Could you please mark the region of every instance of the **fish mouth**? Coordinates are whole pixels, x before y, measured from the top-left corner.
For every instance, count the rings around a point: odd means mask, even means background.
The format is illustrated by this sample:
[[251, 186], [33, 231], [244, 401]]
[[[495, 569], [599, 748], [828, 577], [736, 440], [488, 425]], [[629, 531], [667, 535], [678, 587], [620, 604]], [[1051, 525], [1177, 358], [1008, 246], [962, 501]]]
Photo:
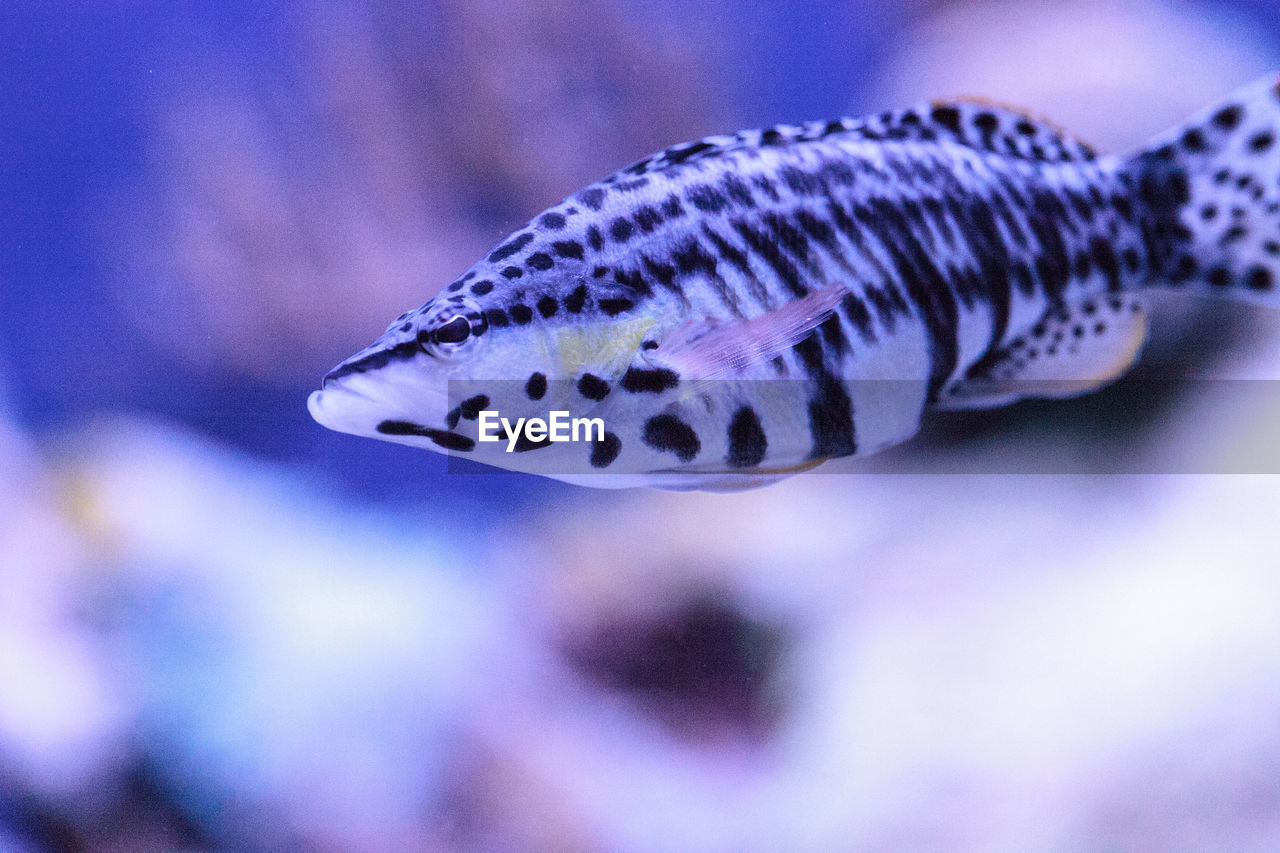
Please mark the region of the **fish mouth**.
[[331, 381], [326, 377], [321, 389], [310, 394], [307, 401], [307, 408], [313, 419], [324, 427], [337, 431], [357, 435], [375, 435], [377, 423], [384, 419], [379, 410], [383, 409], [375, 400], [343, 384]]
[[[343, 433], [398, 442], [420, 447], [424, 437], [433, 449], [466, 451], [474, 447], [474, 440], [452, 430], [445, 424], [445, 393], [427, 394], [425, 388], [417, 387], [411, 400], [403, 388], [376, 381], [371, 376], [342, 372], [340, 367], [325, 377], [321, 389], [310, 394], [307, 401], [308, 410], [314, 420], [324, 427]], [[440, 412], [439, 416], [427, 419], [420, 417], [423, 412]]]

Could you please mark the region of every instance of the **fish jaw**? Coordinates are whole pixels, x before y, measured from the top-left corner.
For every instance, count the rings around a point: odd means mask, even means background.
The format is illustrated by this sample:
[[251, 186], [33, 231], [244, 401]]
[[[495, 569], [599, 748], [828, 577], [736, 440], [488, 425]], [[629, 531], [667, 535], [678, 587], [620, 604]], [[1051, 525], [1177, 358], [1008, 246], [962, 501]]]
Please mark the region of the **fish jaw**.
[[[448, 408], [445, 382], [429, 383], [409, 369], [398, 371], [392, 367], [373, 374], [349, 374], [336, 378], [326, 377], [321, 389], [310, 393], [307, 404], [310, 414], [320, 425], [336, 431], [364, 437], [376, 438], [434, 450], [442, 449], [437, 442], [423, 440], [421, 435], [399, 434], [388, 430], [388, 424], [414, 424], [424, 430], [443, 433], [450, 431], [446, 421]], [[385, 375], [386, 371], [406, 374], [395, 381]]]

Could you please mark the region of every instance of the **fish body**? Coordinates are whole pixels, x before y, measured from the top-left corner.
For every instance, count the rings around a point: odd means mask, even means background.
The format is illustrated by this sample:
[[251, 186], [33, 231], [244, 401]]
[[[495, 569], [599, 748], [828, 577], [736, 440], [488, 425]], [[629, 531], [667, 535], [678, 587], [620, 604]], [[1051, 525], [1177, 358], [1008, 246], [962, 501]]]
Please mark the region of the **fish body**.
[[[598, 486], [732, 489], [764, 484], [833, 458], [870, 453], [908, 439], [929, 407], [989, 407], [1030, 396], [1067, 397], [1100, 387], [1123, 373], [1137, 357], [1146, 331], [1141, 292], [1157, 286], [1206, 291], [1274, 305], [1280, 274], [1280, 85], [1273, 79], [1253, 84], [1130, 156], [1101, 156], [1051, 126], [1013, 110], [977, 102], [935, 103], [869, 117], [748, 131], [675, 146], [594, 184], [535, 217], [427, 303], [395, 320], [380, 339], [333, 370], [308, 402], [314, 418], [331, 428], [462, 455], [502, 467]], [[561, 411], [603, 422], [591, 439], [484, 441], [480, 428], [485, 411], [499, 412], [513, 423]]]

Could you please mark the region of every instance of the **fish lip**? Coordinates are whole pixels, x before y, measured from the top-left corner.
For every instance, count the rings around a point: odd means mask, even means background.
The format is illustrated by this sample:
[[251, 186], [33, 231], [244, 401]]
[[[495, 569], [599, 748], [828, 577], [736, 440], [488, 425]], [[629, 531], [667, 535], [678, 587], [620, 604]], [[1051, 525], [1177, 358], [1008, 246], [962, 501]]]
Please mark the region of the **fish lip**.
[[[308, 412], [315, 421], [326, 428], [341, 432], [360, 435], [368, 431], [360, 424], [362, 412], [368, 410], [371, 404], [376, 405], [377, 401], [367, 394], [354, 388], [348, 383], [335, 381], [322, 383], [322, 388], [309, 394], [307, 400]], [[348, 405], [340, 405], [345, 400]]]
[[376, 385], [371, 385], [358, 373], [331, 378], [332, 371], [322, 382], [322, 388], [311, 392], [307, 398], [308, 413], [320, 425], [338, 432], [377, 438], [388, 437], [378, 428], [381, 423], [401, 421], [412, 424], [419, 428], [465, 437], [447, 424], [447, 413], [443, 413], [437, 418], [423, 419], [393, 399], [388, 400]]

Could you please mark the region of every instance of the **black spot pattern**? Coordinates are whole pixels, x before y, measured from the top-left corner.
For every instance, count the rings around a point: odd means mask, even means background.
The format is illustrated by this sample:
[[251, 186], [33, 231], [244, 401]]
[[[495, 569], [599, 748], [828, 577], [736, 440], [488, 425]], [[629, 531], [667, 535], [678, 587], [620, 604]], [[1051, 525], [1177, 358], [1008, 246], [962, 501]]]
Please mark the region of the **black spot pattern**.
[[541, 400], [547, 391], [547, 378], [542, 372], [533, 372], [526, 383], [525, 390], [526, 395], [530, 400]]
[[536, 305], [540, 314], [545, 318], [549, 318], [555, 315], [558, 309], [558, 304], [554, 297], [548, 296], [543, 296], [538, 301]]
[[554, 262], [550, 256], [543, 252], [538, 252], [529, 256], [526, 261], [527, 265], [533, 269], [543, 271], [550, 269], [554, 266]]
[[642, 442], [657, 451], [673, 453], [679, 461], [686, 463], [691, 462], [701, 450], [701, 443], [694, 429], [676, 416], [664, 413], [650, 418], [645, 423], [642, 434]]
[[595, 401], [603, 400], [611, 392], [608, 382], [593, 374], [587, 373], [580, 378], [577, 384], [578, 391], [584, 398]]
[[605, 468], [612, 464], [619, 456], [622, 446], [619, 437], [614, 433], [606, 431], [602, 440], [593, 440], [589, 461], [591, 466], [595, 468]]
[[552, 446], [549, 436], [545, 436], [541, 439], [535, 440], [528, 437], [526, 433], [522, 430], [517, 436], [511, 451], [518, 453], [522, 453], [545, 448]]
[[563, 303], [567, 311], [574, 314], [580, 313], [583, 309], [587, 298], [587, 289], [585, 284], [580, 284], [564, 299]]
[[1268, 269], [1261, 267], [1254, 267], [1246, 274], [1245, 281], [1246, 288], [1256, 291], [1270, 291], [1274, 285], [1274, 278], [1272, 273]]
[[458, 409], [461, 417], [468, 420], [476, 420], [480, 412], [489, 408], [490, 404], [490, 400], [488, 396], [482, 394], [471, 397], [465, 400], [460, 403]]
[[1216, 126], [1225, 131], [1230, 131], [1235, 129], [1240, 123], [1243, 117], [1243, 110], [1241, 106], [1237, 105], [1230, 105], [1222, 109], [1214, 115], [1212, 121]]
[[619, 217], [612, 222], [610, 226], [610, 236], [617, 242], [623, 243], [629, 240], [634, 231], [634, 227], [631, 221], [623, 217]]
[[645, 233], [652, 233], [662, 221], [661, 215], [656, 209], [651, 206], [644, 206], [636, 211], [634, 218], [636, 225]]
[[634, 308], [634, 301], [624, 298], [603, 298], [598, 301], [599, 308], [608, 316], [614, 316]]
[[679, 375], [670, 369], [649, 369], [630, 367], [624, 374], [620, 382], [621, 388], [631, 393], [659, 393], [677, 387], [679, 383]]
[[557, 241], [553, 243], [553, 248], [557, 255], [564, 258], [577, 259], [581, 260], [584, 255], [584, 250], [582, 244], [576, 241], [568, 240], [563, 241]]

